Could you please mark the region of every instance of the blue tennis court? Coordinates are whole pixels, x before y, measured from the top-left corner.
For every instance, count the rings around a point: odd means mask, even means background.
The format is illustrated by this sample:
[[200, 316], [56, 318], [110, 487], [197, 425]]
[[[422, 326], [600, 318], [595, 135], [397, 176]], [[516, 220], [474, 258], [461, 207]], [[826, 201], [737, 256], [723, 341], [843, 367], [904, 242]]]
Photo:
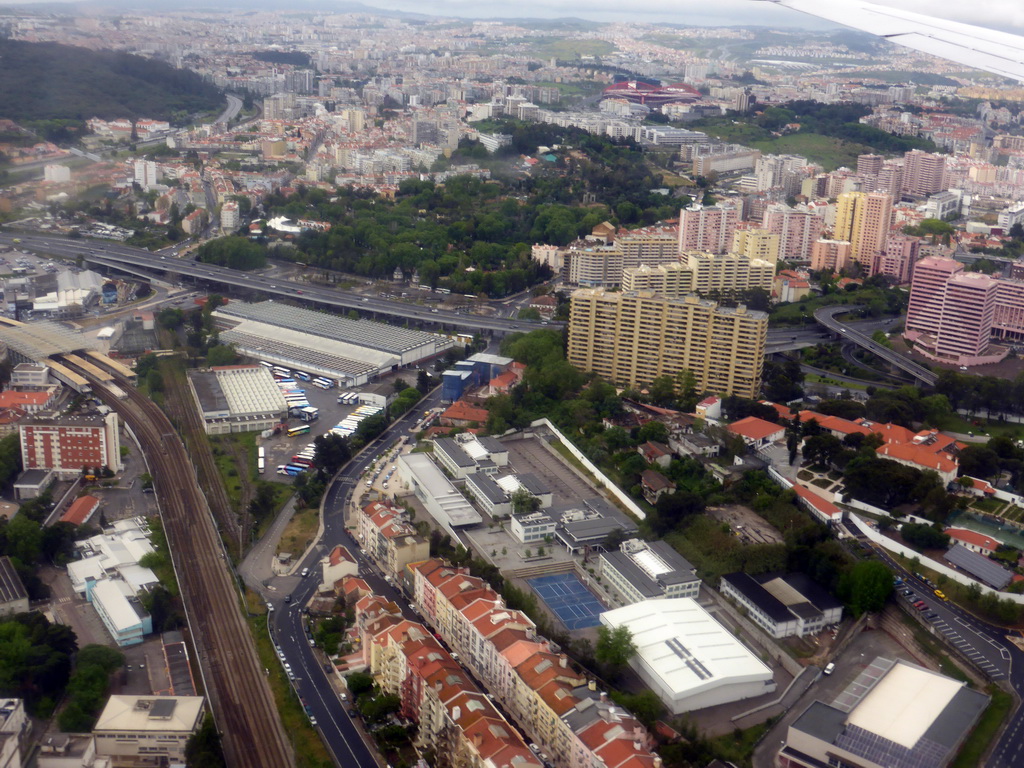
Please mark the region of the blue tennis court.
[[533, 578], [526, 580], [534, 591], [570, 631], [600, 625], [599, 615], [606, 610], [597, 598], [583, 583], [575, 573], [563, 573]]

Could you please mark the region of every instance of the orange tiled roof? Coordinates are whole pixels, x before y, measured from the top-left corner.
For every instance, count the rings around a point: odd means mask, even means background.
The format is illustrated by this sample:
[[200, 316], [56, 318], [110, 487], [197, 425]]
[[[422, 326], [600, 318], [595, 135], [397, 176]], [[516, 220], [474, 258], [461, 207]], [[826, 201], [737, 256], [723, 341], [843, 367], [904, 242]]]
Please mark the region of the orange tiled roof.
[[446, 410], [441, 414], [441, 418], [470, 421], [485, 422], [489, 414], [486, 409], [480, 408], [461, 400], [457, 400]]
[[754, 440], [760, 440], [784, 430], [784, 426], [752, 416], [749, 416], [745, 418], [728, 425], [727, 429], [735, 434]]

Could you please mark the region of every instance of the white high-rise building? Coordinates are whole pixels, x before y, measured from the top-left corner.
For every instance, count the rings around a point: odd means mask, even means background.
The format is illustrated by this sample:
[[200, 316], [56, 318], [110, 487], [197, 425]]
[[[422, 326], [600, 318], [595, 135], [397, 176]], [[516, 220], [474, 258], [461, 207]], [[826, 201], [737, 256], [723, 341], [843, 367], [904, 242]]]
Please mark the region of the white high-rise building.
[[140, 185], [144, 190], [148, 190], [157, 184], [157, 166], [155, 162], [143, 160], [136, 160], [134, 164], [134, 181]]

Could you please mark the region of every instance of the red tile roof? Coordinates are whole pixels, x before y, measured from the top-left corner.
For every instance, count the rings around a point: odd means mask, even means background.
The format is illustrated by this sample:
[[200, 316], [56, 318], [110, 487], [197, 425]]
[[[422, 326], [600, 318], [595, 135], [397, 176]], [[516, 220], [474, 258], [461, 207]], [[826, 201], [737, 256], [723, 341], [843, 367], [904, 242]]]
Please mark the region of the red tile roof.
[[955, 540], [965, 542], [981, 548], [993, 551], [997, 549], [1001, 543], [991, 537], [984, 534], [967, 529], [957, 528], [949, 528], [944, 532]]
[[486, 409], [473, 406], [463, 400], [457, 400], [448, 409], [441, 414], [442, 419], [482, 422], [486, 422], [489, 414]]
[[754, 440], [761, 440], [779, 432], [784, 431], [784, 427], [778, 424], [761, 419], [753, 416], [749, 416], [731, 424], [727, 427], [729, 431], [746, 438]]
[[90, 495], [86, 495], [75, 500], [68, 508], [60, 518], [60, 522], [69, 522], [77, 526], [85, 523], [97, 509], [100, 502], [98, 498]]

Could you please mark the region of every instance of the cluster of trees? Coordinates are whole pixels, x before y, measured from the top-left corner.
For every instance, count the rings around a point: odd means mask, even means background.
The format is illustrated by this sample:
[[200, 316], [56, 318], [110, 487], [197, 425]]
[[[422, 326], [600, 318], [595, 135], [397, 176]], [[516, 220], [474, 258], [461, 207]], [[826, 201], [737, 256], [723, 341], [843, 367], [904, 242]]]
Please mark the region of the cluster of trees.
[[1013, 379], [1001, 378], [993, 376], [975, 376], [963, 373], [956, 370], [942, 369], [938, 373], [935, 391], [946, 396], [952, 408], [958, 410], [962, 409], [972, 413], [990, 413], [996, 419], [1001, 413], [1024, 414], [1024, 372]]
[[[608, 218], [621, 225], [646, 225], [675, 215], [685, 202], [649, 192], [662, 184], [644, 160], [642, 149], [633, 143], [617, 143], [573, 129], [513, 121], [492, 126], [513, 136], [512, 145], [497, 155], [493, 179], [486, 181], [467, 176], [452, 178], [440, 186], [428, 181], [408, 180], [402, 183], [394, 200], [385, 200], [367, 191], [344, 188], [330, 196], [321, 190], [301, 188], [293, 196], [271, 195], [267, 201], [268, 210], [290, 217], [316, 218], [333, 224], [328, 232], [305, 231], [296, 241], [297, 248], [278, 255], [322, 268], [372, 277], [389, 278], [397, 266], [409, 274], [416, 268], [424, 284], [449, 288], [456, 293], [501, 296], [520, 291], [551, 276], [549, 269], [530, 259], [530, 244], [540, 241], [564, 246]], [[508, 164], [503, 156], [535, 151], [538, 145], [571, 144], [573, 151], [561, 151], [555, 163], [527, 177], [502, 172], [500, 166]], [[451, 162], [472, 160], [486, 164], [487, 154], [465, 143], [454, 155]], [[603, 205], [581, 205], [585, 194], [595, 196]]]
[[[192, 71], [176, 69], [162, 61], [114, 51], [102, 51], [54, 43], [0, 39], [0, 60], [4, 61], [4, 76], [0, 83], [0, 103], [4, 104], [4, 117], [39, 128], [51, 140], [70, 139], [80, 134], [86, 120], [92, 117], [108, 119], [146, 117], [184, 123], [192, 113], [214, 110], [222, 107], [223, 97], [219, 89]], [[67, 121], [79, 121], [73, 130]]]
[[0, 620], [0, 689], [6, 695], [24, 699], [29, 712], [38, 716], [48, 717], [68, 683], [71, 670], [71, 659], [77, 648], [77, 637], [69, 627], [51, 623], [40, 613], [27, 613]]
[[223, 237], [208, 241], [200, 246], [196, 252], [196, 260], [203, 263], [207, 263], [238, 270], [249, 271], [265, 268], [267, 261], [267, 247], [245, 237], [234, 235]]
[[70, 523], [62, 522], [43, 527], [43, 523], [52, 509], [52, 501], [48, 493], [21, 506], [17, 515], [8, 519], [0, 519], [0, 555], [7, 555], [21, 578], [31, 599], [43, 599], [49, 596], [49, 589], [37, 575], [38, 567], [46, 563], [63, 565], [73, 559], [73, 545], [75, 540], [83, 535], [90, 535], [97, 531], [87, 526], [77, 527]]
[[[389, 414], [392, 419], [396, 419], [403, 415], [416, 405], [423, 398], [420, 389], [413, 387], [404, 387], [399, 393], [397, 398], [389, 407]], [[420, 371], [421, 375], [426, 371]]]
[[770, 132], [780, 132], [787, 124], [800, 124], [799, 132], [819, 134], [861, 144], [885, 153], [901, 153], [914, 149], [936, 151], [936, 145], [931, 140], [914, 137], [898, 136], [859, 122], [860, 118], [871, 113], [870, 107], [848, 102], [829, 104], [808, 100], [798, 100], [765, 109], [753, 119], [754, 123]]
[[844, 485], [848, 494], [861, 501], [888, 510], [893, 510], [910, 505], [917, 507], [916, 514], [940, 522], [945, 521], [956, 507], [956, 499], [948, 493], [937, 474], [930, 470], [924, 471], [879, 457], [869, 447], [848, 463], [843, 474]]
[[226, 764], [224, 759], [218, 731], [212, 715], [208, 712], [205, 717], [203, 723], [197, 732], [190, 737], [186, 745], [185, 754], [187, 765], [199, 768], [225, 768]]
[[900, 529], [900, 535], [907, 543], [922, 550], [933, 549], [947, 550], [951, 538], [940, 529], [931, 525], [914, 523], [904, 523]]
[[114, 649], [99, 645], [87, 645], [78, 652], [75, 662], [75, 668], [70, 678], [67, 688], [67, 702], [59, 717], [59, 724], [62, 731], [73, 733], [85, 733], [91, 731], [98, 715], [106, 699], [110, 681], [110, 675], [124, 664], [125, 658], [122, 653]]
[[0, 488], [8, 490], [22, 469], [22, 461], [19, 436], [16, 431], [0, 439]]

